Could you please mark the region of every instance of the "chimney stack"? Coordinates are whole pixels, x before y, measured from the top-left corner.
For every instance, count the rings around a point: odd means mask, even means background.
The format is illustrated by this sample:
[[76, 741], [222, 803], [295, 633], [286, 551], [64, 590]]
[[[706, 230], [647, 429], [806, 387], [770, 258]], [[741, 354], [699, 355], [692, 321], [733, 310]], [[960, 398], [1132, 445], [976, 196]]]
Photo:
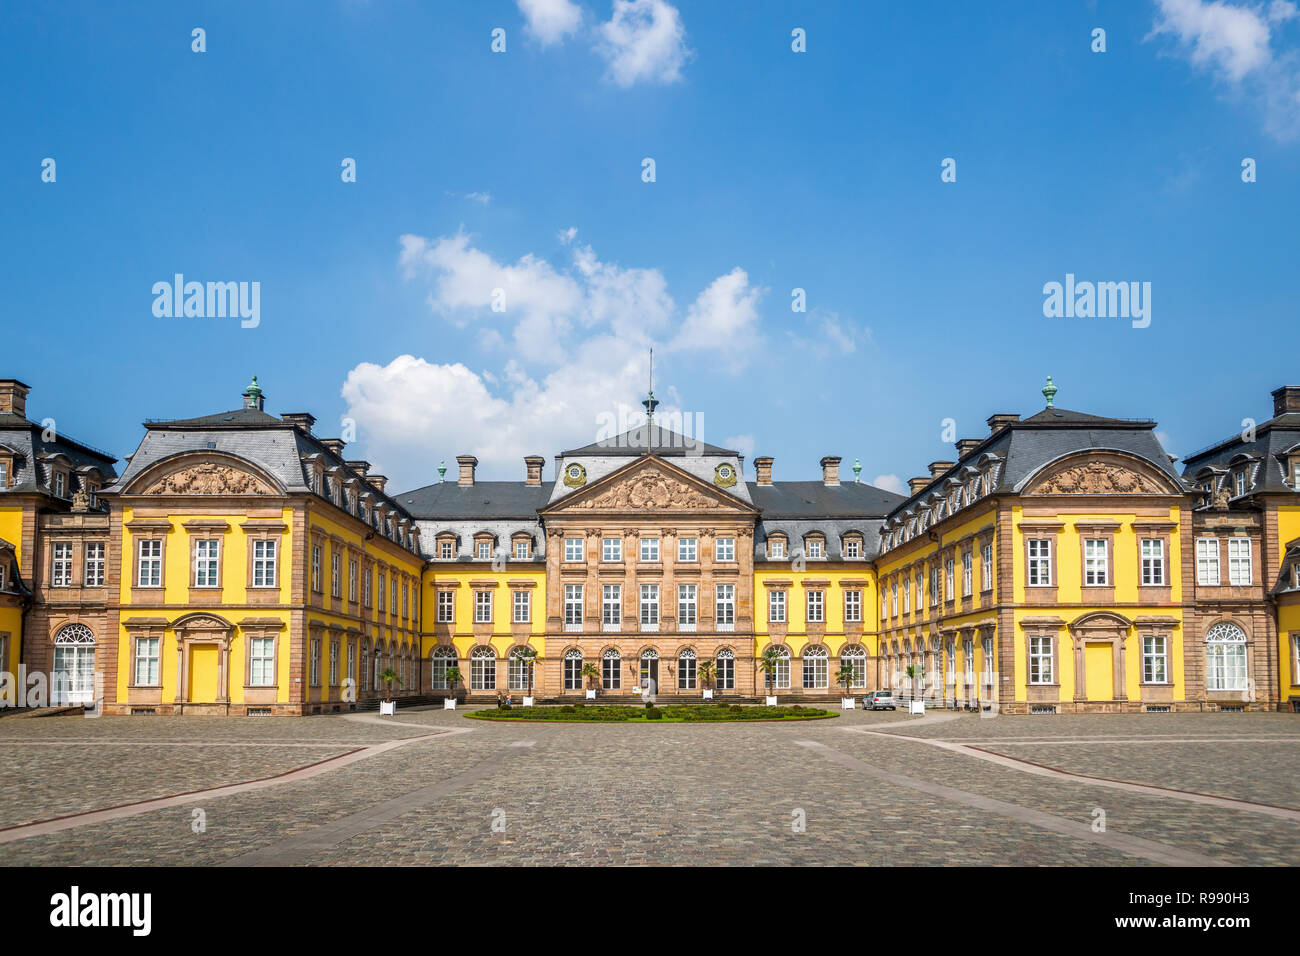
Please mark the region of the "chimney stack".
[[30, 387], [15, 379], [0, 379], [0, 414], [11, 414], [25, 418], [25, 406]]
[[983, 439], [969, 438], [959, 439], [955, 444], [960, 459], [965, 456], [972, 451], [982, 443]]
[[[1274, 402], [1274, 417], [1289, 413], [1295, 413], [1300, 412], [1300, 386], [1283, 386], [1271, 392]], [[4, 384], [0, 383], [0, 388]], [[0, 404], [4, 400], [0, 399]]]
[[931, 482], [931, 477], [916, 477], [909, 479], [909, 483], [910, 494], [914, 495]]
[[346, 444], [343, 440], [336, 438], [326, 438], [320, 439], [320, 443], [334, 455], [341, 458], [342, 452]]
[[363, 460], [356, 460], [352, 461], [347, 461], [346, 464], [361, 476], [365, 477], [370, 467], [370, 463]]
[[1017, 414], [1007, 413], [999, 413], [989, 417], [986, 422], [990, 429], [990, 435], [995, 434], [1008, 425], [1019, 421], [1021, 417]]
[[541, 456], [535, 455], [525, 456], [524, 460], [526, 467], [526, 476], [525, 485], [538, 486], [542, 484], [542, 473], [545, 459]]
[[281, 415], [281, 420], [292, 425], [305, 435], [311, 435], [313, 426], [316, 420], [314, 416], [309, 413], [301, 412], [303, 413], [285, 413]]
[[457, 460], [459, 467], [459, 472], [458, 485], [463, 486], [472, 486], [475, 482], [475, 471], [478, 461], [477, 457], [470, 455], [457, 456]]
[[928, 467], [931, 479], [935, 477], [951, 468], [955, 463], [951, 461], [932, 461]]
[[370, 486], [380, 493], [384, 492], [387, 479], [386, 476], [377, 474], [367, 474], [366, 479]]
[[839, 465], [841, 461], [841, 457], [831, 456], [826, 456], [821, 459], [819, 463], [822, 469], [824, 486], [837, 486], [840, 484], [839, 473]]
[[753, 461], [756, 471], [756, 484], [760, 486], [770, 486], [772, 483], [772, 468], [774, 459], [770, 456], [758, 456]]

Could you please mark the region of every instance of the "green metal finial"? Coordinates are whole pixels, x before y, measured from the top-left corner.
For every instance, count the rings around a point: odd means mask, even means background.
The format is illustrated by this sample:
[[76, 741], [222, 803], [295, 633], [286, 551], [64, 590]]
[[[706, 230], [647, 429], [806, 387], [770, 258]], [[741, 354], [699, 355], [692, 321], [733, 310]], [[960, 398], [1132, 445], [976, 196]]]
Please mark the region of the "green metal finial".
[[1052, 409], [1054, 397], [1058, 389], [1053, 383], [1052, 378], [1049, 374], [1046, 384], [1041, 391], [1045, 398], [1047, 407]]
[[260, 387], [257, 383], [257, 376], [253, 374], [252, 380], [245, 393], [250, 396], [255, 398], [261, 395], [262, 391]]
[[440, 460], [440, 463], [437, 469], [440, 477], [440, 482], [445, 480], [445, 475], [447, 468], [444, 460]]
[[859, 459], [855, 459], [855, 464], [851, 467], [854, 474], [855, 482], [860, 481], [860, 474], [862, 470], [862, 466]]

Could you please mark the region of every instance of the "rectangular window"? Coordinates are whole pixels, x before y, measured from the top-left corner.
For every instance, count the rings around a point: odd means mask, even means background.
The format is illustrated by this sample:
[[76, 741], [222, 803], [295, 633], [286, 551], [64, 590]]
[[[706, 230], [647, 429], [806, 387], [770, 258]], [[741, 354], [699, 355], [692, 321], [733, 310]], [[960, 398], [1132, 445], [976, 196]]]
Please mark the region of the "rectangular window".
[[321, 546], [313, 544], [311, 554], [311, 568], [312, 590], [318, 593], [322, 591], [322, 551]]
[[439, 623], [449, 623], [454, 621], [454, 592], [445, 590], [437, 592], [436, 605], [436, 621]]
[[531, 622], [531, 592], [524, 590], [513, 591], [513, 623], [520, 624]]
[[104, 569], [105, 547], [104, 543], [85, 543], [84, 550], [83, 580], [84, 586], [92, 587], [102, 586], [104, 582]]
[[1249, 586], [1252, 582], [1252, 543], [1249, 538], [1236, 537], [1228, 539], [1229, 584], [1235, 586]]
[[910, 578], [905, 578], [903, 582], [902, 592], [903, 596], [903, 613], [908, 614], [911, 610], [911, 593]]
[[157, 686], [159, 682], [159, 660], [160, 638], [156, 637], [141, 637], [136, 639], [135, 684], [139, 686]]
[[1166, 583], [1165, 579], [1164, 556], [1164, 539], [1154, 539], [1144, 538], [1141, 542], [1141, 578], [1143, 586], [1162, 586]]
[[477, 542], [477, 558], [480, 560], [489, 560], [491, 557], [491, 542], [486, 540]]
[[727, 650], [716, 659], [716, 685], [719, 690], [735, 690], [735, 665], [734, 656]]
[[607, 562], [622, 562], [622, 538], [604, 538], [602, 541], [602, 561]]
[[329, 674], [330, 686], [338, 686], [338, 677], [339, 645], [337, 640], [330, 641], [329, 666]]
[[216, 539], [201, 539], [194, 542], [194, 586], [198, 588], [214, 588], [218, 586], [220, 541]]
[[398, 583], [395, 576], [390, 579], [390, 614], [396, 617], [398, 610]]
[[987, 591], [991, 590], [993, 586], [993, 550], [991, 544], [984, 544], [981, 550], [982, 578], [982, 590]]
[[1167, 636], [1143, 636], [1143, 682], [1148, 683], [1164, 684], [1168, 682], [1168, 669]]
[[659, 619], [659, 586], [654, 584], [640, 585], [640, 622], [643, 626], [648, 625], [657, 626]]
[[694, 627], [697, 623], [697, 586], [693, 584], [678, 585], [678, 627]]
[[972, 595], [973, 587], [973, 551], [967, 550], [962, 553], [962, 593], [963, 597], [968, 597]]
[[1197, 579], [1198, 585], [1207, 586], [1216, 586], [1221, 583], [1220, 574], [1220, 544], [1218, 538], [1197, 538], [1196, 543]]
[[769, 622], [776, 623], [785, 623], [787, 619], [786, 614], [786, 592], [779, 590], [769, 591]]
[[454, 557], [454, 543], [450, 540], [445, 540], [439, 543], [439, 554], [442, 559], [450, 559]]
[[944, 578], [945, 594], [948, 600], [953, 600], [955, 595], [954, 577], [955, 564], [953, 558], [948, 558], [945, 563], [945, 573]]
[[583, 621], [583, 596], [584, 586], [580, 584], [565, 584], [564, 589], [564, 619], [566, 625], [582, 626]]
[[660, 540], [657, 538], [642, 538], [640, 541], [640, 562], [658, 562], [660, 559]]
[[846, 623], [856, 623], [862, 621], [862, 594], [860, 590], [853, 589], [844, 591], [844, 619]]
[[527, 560], [530, 556], [530, 542], [525, 539], [521, 539], [514, 542], [514, 556], [516, 560]]
[[53, 544], [51, 567], [51, 586], [56, 587], [70, 587], [72, 583], [72, 544], [65, 542]]
[[621, 585], [615, 584], [607, 584], [602, 586], [602, 624], [614, 627], [621, 626]]
[[734, 594], [736, 585], [730, 584], [718, 584], [715, 591], [716, 621], [719, 628], [734, 626], [735, 600]]
[[678, 549], [677, 560], [680, 562], [693, 562], [697, 561], [697, 553], [698, 543], [696, 538], [692, 537], [684, 537], [678, 539]]
[[621, 659], [616, 651], [609, 651], [602, 657], [602, 685], [605, 690], [616, 690], [621, 689]]
[[808, 591], [806, 596], [807, 610], [807, 623], [820, 623], [824, 622], [824, 591], [815, 589]]
[[894, 582], [891, 588], [890, 595], [890, 607], [892, 615], [897, 615], [899, 610], [899, 590], [897, 582]]
[[1050, 586], [1052, 582], [1051, 565], [1051, 539], [1027, 539], [1028, 554], [1027, 581], [1028, 586]]
[[337, 551], [333, 551], [331, 555], [331, 593], [332, 597], [337, 598], [341, 597], [341, 556]]
[[860, 557], [860, 542], [856, 539], [850, 539], [844, 542], [844, 557], [850, 559], [855, 559]]
[[253, 545], [253, 587], [275, 587], [277, 579], [277, 542], [273, 540], [254, 540]]
[[769, 557], [775, 559], [785, 558], [786, 543], [784, 539], [780, 538], [774, 538], [769, 540]]
[[820, 539], [811, 539], [807, 541], [807, 557], [815, 559], [819, 559], [823, 557], [823, 541]]
[[939, 601], [939, 569], [936, 564], [929, 569], [929, 602], [930, 606], [936, 606]]
[[141, 587], [160, 587], [162, 583], [162, 547], [163, 543], [161, 539], [143, 539], [138, 542], [137, 585]]
[[250, 684], [256, 686], [270, 686], [275, 684], [274, 667], [274, 638], [266, 637], [253, 637], [250, 642]]
[[566, 538], [564, 544], [564, 560], [567, 562], [581, 562], [583, 559], [583, 538]]
[[368, 608], [372, 607], [373, 595], [373, 569], [367, 566], [363, 578], [363, 605]]
[[716, 539], [715, 554], [715, 560], [731, 562], [735, 560], [735, 539], [731, 537], [721, 537]]
[[387, 592], [386, 587], [386, 574], [381, 570], [378, 575], [377, 597], [376, 610], [381, 615], [384, 611], [385, 601]]
[[311, 640], [310, 665], [310, 682], [311, 686], [320, 686], [321, 647], [321, 642], [319, 637]]
[[475, 623], [491, 623], [493, 618], [492, 600], [493, 596], [491, 591], [475, 591]]
[[1053, 638], [1049, 636], [1034, 635], [1030, 637], [1030, 652], [1029, 671], [1031, 684], [1052, 684], [1054, 675]]
[[350, 602], [356, 602], [358, 595], [358, 569], [357, 562], [353, 559], [349, 559], [349, 589], [348, 596]]
[[409, 588], [408, 583], [404, 581], [402, 584], [401, 598], [402, 596], [401, 607], [401, 613], [404, 618], [409, 618]]
[[1109, 581], [1108, 568], [1108, 543], [1106, 539], [1084, 539], [1084, 585], [1089, 586], [1107, 586]]

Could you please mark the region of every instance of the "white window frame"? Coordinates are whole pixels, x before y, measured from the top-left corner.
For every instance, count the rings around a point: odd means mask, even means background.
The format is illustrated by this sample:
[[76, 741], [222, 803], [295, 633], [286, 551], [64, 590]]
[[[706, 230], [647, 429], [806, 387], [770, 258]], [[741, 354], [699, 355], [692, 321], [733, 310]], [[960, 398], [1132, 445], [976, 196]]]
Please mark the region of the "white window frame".
[[693, 628], [698, 624], [698, 595], [697, 584], [678, 584], [678, 629]]
[[531, 623], [531, 591], [524, 589], [520, 589], [513, 592], [512, 607], [513, 607], [512, 618], [513, 623], [520, 624]]
[[253, 636], [250, 640], [249, 651], [250, 655], [249, 686], [272, 686], [276, 684], [275, 667], [275, 637]]
[[573, 628], [582, 629], [583, 619], [584, 584], [564, 584], [564, 623], [566, 628]]
[[981, 551], [982, 575], [982, 590], [987, 591], [991, 590], [993, 585], [993, 550], [991, 544], [983, 544]]
[[715, 622], [719, 630], [729, 630], [734, 628], [735, 620], [735, 585], [728, 583], [720, 583], [715, 585]]
[[1051, 635], [1031, 635], [1029, 639], [1029, 683], [1035, 685], [1050, 685], [1055, 683], [1054, 666], [1055, 662], [1054, 655], [1055, 638]]
[[818, 646], [804, 648], [801, 655], [802, 669], [802, 686], [806, 689], [824, 690], [829, 688], [829, 657], [825, 648]]
[[1152, 587], [1164, 586], [1166, 582], [1164, 554], [1164, 539], [1158, 538], [1143, 538], [1140, 543], [1141, 563], [1141, 578], [1142, 586]]
[[491, 624], [493, 620], [493, 591], [484, 589], [475, 591], [475, 609], [474, 624]]
[[1228, 555], [1229, 585], [1234, 586], [1250, 586], [1253, 582], [1253, 540], [1247, 537], [1236, 536], [1227, 538]]
[[824, 590], [817, 588], [806, 590], [806, 623], [825, 623], [825, 595]]
[[843, 591], [844, 603], [844, 622], [849, 623], [860, 623], [862, 619], [862, 591], [858, 589], [847, 589]]
[[150, 637], [142, 636], [136, 638], [135, 677], [134, 686], [154, 687], [160, 684], [160, 668], [161, 638], [154, 636]]
[[715, 561], [724, 562], [735, 562], [735, 537], [718, 537], [715, 542]]
[[962, 593], [963, 597], [971, 597], [973, 590], [973, 550], [967, 549], [962, 552]]
[[1148, 635], [1141, 636], [1143, 661], [1143, 683], [1150, 684], [1169, 684], [1168, 651], [1169, 638], [1165, 635]]
[[1049, 538], [1028, 538], [1026, 542], [1027, 567], [1026, 572], [1026, 585], [1033, 587], [1052, 587], [1052, 559], [1053, 541]]
[[1221, 556], [1220, 541], [1218, 537], [1198, 537], [1196, 541], [1197, 582], [1201, 586], [1219, 586], [1221, 582], [1221, 573], [1220, 560]]
[[1109, 541], [1104, 538], [1085, 538], [1083, 542], [1084, 554], [1084, 586], [1095, 587], [1110, 587], [1109, 564]]
[[163, 583], [163, 563], [162, 559], [163, 541], [159, 538], [146, 538], [137, 540], [137, 586], [143, 588], [149, 588], [161, 587]]
[[639, 560], [643, 563], [654, 563], [660, 561], [660, 539], [657, 537], [645, 537], [639, 539]]
[[622, 539], [617, 537], [608, 537], [602, 539], [602, 555], [601, 560], [604, 562], [622, 562]]
[[1248, 670], [1247, 639], [1243, 630], [1235, 624], [1221, 621], [1210, 628], [1206, 635], [1206, 690], [1218, 692], [1240, 692], [1248, 689]]
[[698, 539], [694, 537], [678, 537], [678, 550], [677, 559], [678, 563], [695, 562], [698, 560]]
[[566, 537], [564, 541], [564, 561], [569, 563], [580, 562], [584, 561], [583, 544], [583, 538]]
[[83, 552], [83, 586], [92, 587], [104, 586], [106, 545], [102, 542], [85, 542]]
[[607, 626], [613, 628], [621, 627], [622, 621], [622, 584], [602, 584], [602, 626]]
[[657, 627], [659, 623], [659, 602], [660, 596], [658, 584], [641, 584], [640, 589], [640, 614], [639, 619], [642, 627], [652, 626]]
[[454, 613], [455, 603], [455, 592], [448, 590], [441, 590], [436, 592], [436, 623], [453, 623], [455, 619]]
[[773, 589], [769, 591], [769, 613], [768, 618], [770, 623], [787, 623], [787, 594], [785, 590]]
[[72, 587], [72, 569], [73, 563], [71, 542], [55, 542], [52, 547], [51, 562], [51, 587]]

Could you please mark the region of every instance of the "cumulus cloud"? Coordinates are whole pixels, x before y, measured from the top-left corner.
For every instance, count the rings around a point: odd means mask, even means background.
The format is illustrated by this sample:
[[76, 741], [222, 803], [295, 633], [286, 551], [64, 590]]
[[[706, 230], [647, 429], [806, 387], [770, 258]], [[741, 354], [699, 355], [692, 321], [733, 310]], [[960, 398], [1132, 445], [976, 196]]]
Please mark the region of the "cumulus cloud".
[[526, 31], [545, 46], [562, 41], [565, 36], [577, 32], [582, 20], [582, 8], [570, 0], [517, 0], [517, 5], [525, 20]]
[[[736, 342], [754, 336], [761, 290], [750, 286], [745, 270], [737, 268], [713, 281], [682, 314], [661, 271], [603, 261], [589, 244], [576, 244], [576, 229], [564, 232], [569, 263], [557, 265], [529, 253], [508, 264], [479, 248], [464, 231], [436, 238], [400, 236], [399, 268], [408, 280], [429, 283], [428, 302], [434, 317], [474, 330], [478, 344], [505, 365], [498, 370], [474, 370], [461, 363], [438, 364], [412, 355], [398, 356], [386, 365], [362, 363], [350, 371], [342, 391], [369, 461], [411, 471], [388, 473], [395, 489], [429, 483], [438, 459], [461, 453], [476, 454], [485, 474], [516, 479], [524, 453], [545, 453], [607, 437], [611, 419], [623, 428], [636, 426], [649, 373], [649, 348], [714, 357], [719, 365], [742, 368], [746, 353]], [[671, 397], [657, 413], [664, 421], [683, 411], [670, 382], [656, 390]]]
[[908, 494], [907, 488], [904, 482], [895, 473], [877, 475], [872, 481], [871, 484], [884, 490], [904, 495]]
[[752, 459], [755, 446], [755, 438], [753, 434], [731, 435], [721, 442], [721, 447], [735, 450], [748, 459]]
[[682, 67], [691, 54], [686, 44], [686, 33], [679, 11], [664, 0], [614, 0], [611, 19], [600, 25], [596, 50], [606, 60], [608, 77], [619, 86], [628, 87], [642, 81], [667, 84], [680, 80]]
[[1157, 16], [1149, 37], [1171, 36], [1192, 65], [1209, 73], [1234, 94], [1254, 99], [1261, 105], [1267, 130], [1279, 139], [1293, 139], [1300, 135], [1300, 61], [1295, 52], [1282, 50], [1281, 27], [1300, 16], [1300, 10], [1292, 0], [1273, 0], [1268, 4], [1232, 3], [1225, 0], [1156, 0]]

